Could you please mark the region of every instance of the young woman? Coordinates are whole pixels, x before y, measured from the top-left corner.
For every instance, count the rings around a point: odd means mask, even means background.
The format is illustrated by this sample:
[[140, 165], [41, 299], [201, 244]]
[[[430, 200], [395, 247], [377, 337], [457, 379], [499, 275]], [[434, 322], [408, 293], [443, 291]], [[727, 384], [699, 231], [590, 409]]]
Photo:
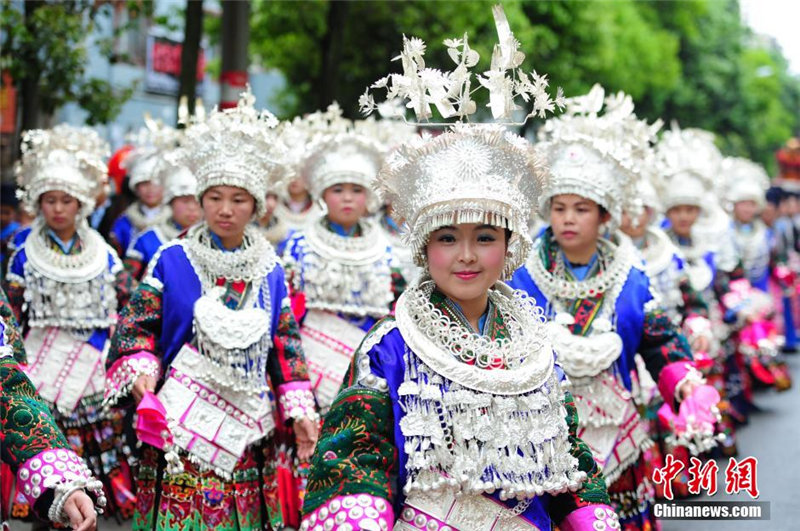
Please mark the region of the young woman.
[[358, 348], [340, 393], [328, 413], [314, 458], [304, 509], [304, 529], [447, 529], [471, 531], [550, 528], [554, 522], [563, 530], [615, 528], [619, 525], [608, 503], [604, 482], [589, 450], [575, 434], [577, 418], [571, 396], [560, 389], [561, 373], [541, 321], [541, 310], [499, 281], [523, 261], [530, 247], [526, 222], [543, 172], [526, 141], [495, 127], [463, 127], [397, 150], [378, 177], [378, 186], [410, 228], [409, 243], [424, 274], [398, 299], [396, 317], [386, 317], [376, 324]]
[[[765, 205], [765, 194], [770, 180], [762, 167], [746, 159], [736, 158], [725, 158], [722, 167], [726, 180], [724, 195], [731, 217], [731, 230], [736, 251], [741, 258], [745, 277], [751, 286], [747, 293], [754, 307], [758, 307], [753, 318], [758, 321], [758, 326], [749, 330], [759, 330], [758, 334], [751, 334], [746, 329], [739, 335], [743, 337], [742, 346], [746, 352], [745, 360], [753, 379], [765, 386], [771, 386], [781, 392], [791, 388], [791, 377], [785, 362], [779, 352], [777, 328], [773, 322], [776, 317], [776, 309], [769, 294], [769, 285], [771, 276], [781, 282], [781, 275], [774, 273], [779, 263], [772, 232], [759, 217]], [[784, 280], [782, 288], [791, 288]]]
[[[51, 405], [57, 423], [76, 452], [87, 460], [95, 476], [103, 482], [108, 498], [108, 513], [127, 518], [133, 513], [134, 498], [127, 459], [129, 451], [122, 441], [123, 423], [121, 414], [105, 412], [101, 405], [105, 380], [103, 361], [119, 306], [127, 302], [132, 282], [116, 254], [97, 232], [89, 228], [86, 218], [95, 205], [95, 198], [106, 177], [104, 158], [108, 148], [104, 141], [91, 129], [60, 125], [52, 129], [27, 131], [23, 139], [23, 158], [18, 170], [19, 185], [24, 189], [24, 200], [38, 214], [27, 237], [12, 257], [7, 278], [6, 291], [23, 331], [29, 360], [26, 371], [42, 398]], [[16, 514], [28, 514], [24, 504], [20, 504]]]
[[631, 396], [635, 353], [639, 353], [666, 403], [672, 406], [690, 394], [700, 377], [692, 366], [689, 345], [655, 301], [640, 257], [628, 238], [620, 236], [617, 244], [601, 236], [619, 224], [622, 210], [631, 201], [635, 167], [623, 165], [633, 159], [629, 147], [640, 141], [645, 150], [650, 135], [635, 135], [627, 124], [637, 125], [633, 114], [613, 113], [598, 117], [603, 98], [592, 97], [597, 88], [587, 98], [599, 108], [575, 111], [546, 124], [547, 141], [538, 145], [550, 168], [552, 178], [540, 201], [542, 211], [549, 212], [550, 227], [536, 241], [527, 263], [515, 273], [510, 285], [529, 293], [545, 310], [558, 358], [567, 375], [578, 407], [579, 435], [591, 449], [609, 485], [609, 496], [624, 529], [654, 529], [656, 525], [652, 507], [654, 493], [642, 452], [652, 444]]
[[140, 280], [147, 266], [160, 247], [176, 237], [182, 232], [199, 221], [202, 214], [196, 195], [197, 182], [195, 177], [187, 168], [174, 164], [168, 160], [168, 153], [163, 153], [160, 157], [159, 165], [156, 171], [158, 180], [162, 183], [165, 191], [164, 204], [169, 206], [170, 218], [151, 227], [134, 238], [125, 255], [124, 265], [136, 279]]
[[750, 386], [734, 329], [746, 323], [746, 312], [744, 308], [725, 307], [724, 298], [729, 291], [731, 282], [745, 277], [729, 229], [730, 222], [711, 191], [714, 176], [718, 175], [721, 156], [707, 133], [693, 130], [676, 130], [666, 131], [657, 146], [659, 182], [659, 193], [665, 212], [665, 231], [681, 253], [686, 271], [693, 289], [701, 294], [708, 305], [713, 334], [709, 353], [712, 359], [698, 366], [709, 383], [717, 389], [723, 399], [720, 408], [722, 419], [718, 426], [724, 437], [720, 446], [725, 455], [736, 455], [735, 422], [744, 422], [750, 405]]
[[313, 196], [325, 204], [324, 213], [308, 224], [304, 230], [290, 238], [286, 248], [285, 259], [296, 316], [301, 325], [301, 332], [318, 404], [323, 412], [330, 406], [340, 386], [355, 349], [376, 321], [389, 313], [394, 302], [404, 287], [404, 281], [394, 262], [391, 249], [379, 226], [366, 217], [368, 210], [375, 210], [379, 203], [369, 187], [382, 161], [382, 154], [378, 146], [366, 138], [350, 133], [335, 135], [318, 145], [305, 164], [304, 175], [311, 188]]
[[136, 149], [128, 155], [125, 162], [129, 170], [129, 188], [136, 196], [137, 200], [127, 207], [120, 217], [115, 220], [110, 229], [109, 240], [120, 256], [124, 256], [133, 239], [147, 228], [165, 223], [172, 217], [168, 207], [163, 204], [164, 193], [163, 186], [155, 175], [159, 159], [158, 150], [150, 146], [143, 146]]
[[[3, 398], [0, 402], [0, 437], [2, 462], [9, 466], [16, 479], [18, 490], [40, 518], [70, 526], [78, 531], [95, 530], [97, 519], [94, 502], [88, 494], [95, 498], [100, 512], [106, 503], [102, 483], [93, 478], [85, 463], [74, 451], [55, 422], [46, 403], [42, 400], [20, 366], [27, 362], [13, 315], [4, 292], [0, 288], [0, 386]], [[13, 512], [3, 501], [4, 508], [0, 513], [0, 526]], [[43, 486], [42, 477], [49, 479]]]
[[287, 231], [283, 236], [285, 237], [294, 231], [302, 231], [310, 221], [316, 219], [320, 212], [318, 205], [314, 201], [303, 178], [296, 178], [291, 180], [286, 188], [286, 192], [283, 198], [278, 198], [273, 215], [285, 225]]
[[[711, 361], [710, 348], [720, 349], [713, 340], [707, 305], [701, 294], [692, 288], [678, 249], [663, 230], [656, 226], [655, 219], [660, 211], [661, 205], [656, 192], [647, 177], [641, 176], [637, 184], [636, 195], [644, 207], [638, 219], [624, 211], [620, 230], [628, 236], [643, 256], [645, 270], [650, 280], [650, 287], [674, 325], [682, 328], [692, 348], [696, 366]], [[675, 444], [674, 434], [657, 414], [664, 403], [654, 382], [647, 372], [642, 358], [637, 354], [636, 358], [637, 370], [633, 396], [648, 424], [648, 434], [655, 444], [651, 448], [644, 450], [644, 458], [651, 471], [664, 466], [663, 456], [670, 454], [685, 464], [684, 470], [672, 482], [673, 495], [680, 498], [688, 496], [689, 466], [690, 453], [685, 445]], [[656, 484], [656, 497], [663, 498], [663, 485]]]
[[292, 515], [285, 513], [286, 497], [277, 483], [275, 423], [293, 427], [301, 461], [311, 456], [317, 435], [317, 417], [296, 323], [291, 312], [283, 270], [273, 249], [251, 223], [265, 212], [265, 197], [279, 169], [280, 146], [270, 128], [275, 118], [254, 111], [252, 95], [246, 93], [235, 110], [212, 113], [206, 121], [188, 128], [179, 161], [197, 175], [197, 193], [205, 220], [160, 249], [129, 304], [123, 309], [108, 359], [107, 401], [112, 405], [132, 396], [138, 404], [145, 396], [153, 404], [152, 391], [165, 409], [164, 417], [176, 423], [170, 430], [177, 456], [151, 446], [143, 448], [137, 478], [137, 502], [134, 530], [245, 530], [280, 529]]

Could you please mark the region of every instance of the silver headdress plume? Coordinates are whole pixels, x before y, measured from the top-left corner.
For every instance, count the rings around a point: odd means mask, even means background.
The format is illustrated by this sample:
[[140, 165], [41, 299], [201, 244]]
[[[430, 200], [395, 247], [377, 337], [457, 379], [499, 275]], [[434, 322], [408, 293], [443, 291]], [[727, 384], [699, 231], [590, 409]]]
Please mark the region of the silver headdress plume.
[[[372, 86], [388, 88], [388, 99], [400, 98], [407, 101], [407, 107], [414, 109], [418, 119], [430, 119], [433, 104], [443, 117], [457, 117], [460, 123], [452, 124], [446, 132], [436, 137], [417, 137], [398, 148], [388, 156], [374, 184], [383, 199], [393, 205], [395, 215], [403, 224], [403, 236], [413, 255], [416, 265], [425, 266], [425, 249], [431, 232], [442, 226], [464, 223], [488, 224], [509, 229], [512, 233], [504, 273], [508, 278], [525, 260], [532, 245], [527, 226], [547, 173], [527, 140], [504, 129], [504, 124], [480, 125], [466, 123], [465, 119], [478, 110], [471, 98], [472, 69], [479, 60], [478, 53], [469, 48], [467, 34], [461, 39], [445, 41], [457, 66], [453, 72], [445, 73], [426, 67], [422, 57], [425, 47], [421, 40], [404, 38], [404, 49], [399, 58], [403, 61], [404, 74], [392, 74]], [[532, 115], [544, 115], [560, 102], [552, 100], [546, 93], [547, 81], [545, 76], [523, 74], [519, 67], [524, 57], [511, 31], [501, 5], [493, 9], [500, 42], [495, 47], [490, 70], [478, 77], [480, 85], [490, 91], [489, 106], [495, 119], [509, 120], [517, 108], [515, 101], [518, 96], [533, 103]], [[369, 113], [377, 107], [369, 91], [362, 98], [362, 109]]]
[[[520, 98], [527, 104], [532, 104], [532, 109], [522, 122], [533, 116], [543, 118], [557, 106], [562, 108], [564, 101], [560, 87], [554, 99], [547, 92], [549, 82], [546, 75], [541, 75], [534, 71], [527, 75], [520, 67], [525, 56], [511, 30], [502, 6], [495, 5], [493, 11], [499, 42], [495, 45], [489, 70], [475, 76], [478, 83], [473, 89], [473, 73], [471, 69], [477, 65], [480, 59], [478, 52], [470, 48], [467, 33], [461, 39], [446, 39], [444, 43], [455, 66], [454, 70], [446, 72], [426, 66], [424, 58], [426, 45], [420, 38], [404, 38], [403, 51], [392, 60], [400, 60], [403, 68], [403, 74], [391, 74], [372, 84], [359, 99], [359, 105], [363, 114], [369, 114], [378, 108], [370, 89], [383, 89], [387, 91], [386, 100], [406, 100], [406, 107], [413, 110], [418, 121], [429, 121], [433, 115], [432, 106], [436, 108], [443, 119], [454, 118], [466, 120], [477, 111], [477, 103], [472, 99], [476, 91], [483, 89], [489, 91], [489, 104], [493, 119], [512, 124], [515, 112], [522, 108], [517, 104]], [[439, 123], [423, 123], [419, 125], [451, 125]]]
[[95, 199], [107, 182], [107, 167], [104, 160], [110, 153], [108, 144], [93, 130], [87, 127], [76, 127], [65, 124], [60, 124], [51, 129], [29, 130], [23, 133], [21, 148], [22, 156], [15, 169], [18, 186], [22, 189], [21, 197], [25, 205], [30, 211], [38, 212], [40, 195], [48, 191], [61, 190], [78, 199], [81, 204], [82, 218], [87, 216], [95, 209]]
[[267, 110], [257, 111], [254, 106], [255, 98], [249, 88], [240, 95], [237, 107], [221, 111], [215, 108], [204, 121], [199, 121], [186, 129], [180, 148], [170, 157], [173, 162], [187, 167], [197, 178], [197, 198], [201, 199], [206, 190], [214, 186], [229, 186], [243, 188], [253, 196], [256, 202], [256, 216], [261, 217], [266, 213], [266, 192], [273, 190], [287, 176], [284, 167], [287, 150], [277, 133], [278, 119]]
[[637, 198], [636, 189], [639, 179], [645, 174], [648, 164], [652, 164], [652, 142], [662, 123], [648, 124], [635, 116], [632, 98], [622, 92], [605, 97], [605, 89], [595, 84], [587, 95], [566, 99], [566, 112], [557, 118], [549, 120], [539, 132], [541, 142], [535, 146], [548, 163], [551, 175], [546, 191], [540, 198], [540, 210], [546, 211], [552, 197], [562, 194], [575, 194], [595, 201], [610, 213], [613, 225], [620, 222], [623, 209], [636, 216], [643, 206]]

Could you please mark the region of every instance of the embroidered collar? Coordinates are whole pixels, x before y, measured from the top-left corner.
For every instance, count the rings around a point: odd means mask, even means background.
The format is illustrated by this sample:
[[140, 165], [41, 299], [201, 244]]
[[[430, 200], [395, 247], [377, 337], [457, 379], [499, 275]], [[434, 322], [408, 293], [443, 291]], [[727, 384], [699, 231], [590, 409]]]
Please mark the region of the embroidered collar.
[[81, 251], [75, 248], [79, 241], [77, 231], [73, 235], [68, 241], [62, 240], [49, 226], [46, 231], [48, 236], [54, 245], [56, 245], [61, 252], [67, 255], [72, 254], [73, 250]]
[[207, 224], [204, 222], [189, 229], [185, 237], [180, 243], [184, 248], [189, 259], [202, 282], [205, 292], [216, 285], [217, 279], [222, 278], [231, 281], [243, 281], [248, 282], [259, 281], [277, 266], [277, 257], [272, 247], [254, 227], [248, 225], [245, 229], [243, 243], [237, 252], [224, 252], [214, 246], [212, 234], [208, 228]]
[[388, 243], [383, 234], [375, 224], [368, 220], [361, 220], [360, 224], [361, 230], [361, 236], [357, 238], [342, 236], [333, 232], [326, 227], [326, 216], [320, 216], [317, 220], [309, 225], [305, 232], [306, 239], [310, 247], [315, 253], [328, 260], [332, 260], [349, 265], [365, 265], [373, 263], [385, 256]]
[[362, 232], [361, 230], [360, 223], [357, 223], [349, 229], [347, 229], [343, 226], [332, 221], [326, 216], [324, 219], [324, 223], [327, 228], [332, 232], [340, 236], [347, 237], [360, 237]]
[[431, 303], [446, 315], [452, 320], [460, 322], [465, 329], [471, 332], [494, 338], [501, 337], [507, 337], [502, 326], [502, 316], [497, 310], [495, 305], [489, 298], [486, 310], [479, 319], [477, 332], [473, 327], [465, 315], [460, 305], [440, 292], [437, 288], [431, 294]]
[[149, 227], [161, 225], [170, 219], [172, 215], [170, 206], [164, 206], [148, 209], [149, 213], [145, 214], [143, 205], [137, 200], [125, 210], [125, 214], [136, 231], [140, 232]]
[[598, 239], [598, 269], [593, 276], [581, 281], [575, 280], [567, 275], [565, 269], [560, 267], [557, 259], [559, 248], [552, 235], [552, 230], [548, 229], [535, 243], [535, 252], [531, 253], [526, 266], [537, 286], [549, 300], [558, 299], [567, 300], [582, 299], [603, 294], [606, 290], [620, 286], [626, 279], [630, 268], [634, 265], [637, 254], [629, 238], [619, 235], [619, 246], [604, 238]]
[[241, 247], [241, 245], [230, 249], [225, 247], [221, 239], [217, 234], [210, 230], [209, 230], [212, 246], [216, 249], [220, 250], [224, 253], [233, 253], [239, 251]]
[[[433, 283], [430, 279], [416, 282], [403, 293], [396, 306], [396, 320], [405, 340], [423, 361], [442, 375], [469, 388], [493, 393], [512, 394], [537, 389], [551, 373], [553, 364], [552, 350], [543, 327], [544, 317], [541, 309], [521, 292], [513, 290], [499, 282], [488, 294], [500, 314], [507, 332], [491, 337], [472, 332], [466, 333], [463, 325], [435, 306], [432, 301]], [[506, 369], [486, 373], [485, 368]]]

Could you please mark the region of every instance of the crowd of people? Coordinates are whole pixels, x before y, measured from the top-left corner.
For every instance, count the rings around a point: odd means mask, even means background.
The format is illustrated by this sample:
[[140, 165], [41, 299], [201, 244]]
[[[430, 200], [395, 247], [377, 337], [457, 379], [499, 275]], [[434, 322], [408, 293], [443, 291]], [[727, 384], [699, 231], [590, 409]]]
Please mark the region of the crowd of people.
[[[781, 160], [785, 179], [774, 183], [756, 162], [721, 155], [710, 132], [649, 123], [635, 115], [631, 97], [594, 87], [585, 96], [549, 98], [544, 77], [521, 73], [522, 54], [501, 11], [494, 11], [500, 40], [482, 84], [488, 91], [493, 124], [470, 123], [469, 69], [477, 62], [465, 39], [445, 42], [458, 68], [442, 78], [425, 71], [423, 41], [406, 38], [401, 56], [403, 71], [375, 84], [408, 103], [418, 123], [395, 118], [348, 120], [337, 105], [283, 123], [257, 107], [248, 89], [234, 109], [216, 110], [177, 129], [150, 121], [115, 154], [93, 129], [63, 125], [24, 132], [16, 186], [3, 186], [0, 381], [2, 388], [2, 518], [85, 530], [97, 526], [97, 512], [140, 530], [527, 530], [658, 530], [653, 505], [666, 488], [652, 477], [665, 461], [737, 456], [736, 434], [746, 423], [759, 389], [787, 390], [792, 383], [783, 355], [797, 351], [800, 185], [800, 143], [788, 143]], [[538, 115], [560, 106], [530, 141], [511, 131], [517, 97], [532, 101]], [[432, 113], [461, 119], [451, 126], [419, 127]], [[360, 103], [367, 110], [397, 111], [393, 103], [376, 105], [369, 90]], [[686, 474], [671, 479], [670, 492], [689, 497]]]

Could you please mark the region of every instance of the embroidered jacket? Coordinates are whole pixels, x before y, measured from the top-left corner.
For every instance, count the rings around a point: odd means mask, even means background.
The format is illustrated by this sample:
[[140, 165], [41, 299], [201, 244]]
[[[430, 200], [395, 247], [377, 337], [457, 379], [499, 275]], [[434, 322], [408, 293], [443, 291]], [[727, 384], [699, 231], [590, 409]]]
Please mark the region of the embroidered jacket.
[[[414, 424], [408, 407], [410, 363], [416, 363], [420, 359], [402, 333], [393, 317], [385, 317], [370, 331], [357, 351], [339, 394], [326, 418], [313, 460], [304, 507], [304, 529], [313, 529], [315, 524], [348, 522], [355, 528], [371, 518], [381, 529], [392, 528], [395, 517], [401, 529], [419, 529], [430, 519], [431, 524], [440, 527], [445, 523], [455, 529], [487, 529], [480, 521], [492, 522], [498, 513], [516, 506], [525, 509], [514, 511], [513, 529], [551, 529], [551, 522], [564, 525], [563, 529], [584, 529], [592, 527], [569, 527], [566, 517], [580, 508], [591, 507], [590, 511], [605, 511], [597, 505], [608, 504], [608, 498], [605, 483], [590, 451], [576, 435], [577, 417], [573, 401], [568, 392], [563, 398], [567, 435], [566, 451], [577, 461], [578, 470], [586, 474], [586, 479], [576, 491], [530, 497], [523, 503], [516, 500], [501, 501], [497, 492], [464, 498], [478, 501], [485, 514], [476, 515], [474, 510], [461, 505], [449, 514], [447, 508], [430, 508], [422, 512], [406, 504], [411, 478], [408, 473], [411, 451], [416, 455], [419, 443], [414, 434], [429, 435], [428, 429]], [[485, 336], [494, 339], [510, 336], [501, 312], [491, 307], [482, 324]], [[456, 323], [464, 323], [463, 318], [442, 295], [434, 291], [430, 299], [433, 306]], [[449, 380], [419, 376], [416, 380], [421, 389], [425, 382], [438, 381], [447, 388]], [[366, 508], [354, 519], [345, 514], [351, 503]], [[499, 426], [461, 426], [463, 430], [473, 429], [500, 430]], [[431, 498], [432, 504], [447, 503], [438, 493]], [[459, 428], [443, 420], [442, 427], [445, 431]], [[502, 367], [496, 369], [482, 369], [491, 372], [506, 372]], [[563, 375], [556, 366], [554, 370]]]
[[[142, 374], [150, 374], [159, 379], [163, 378], [172, 361], [182, 346], [194, 340], [193, 323], [195, 303], [203, 293], [201, 278], [205, 273], [194, 268], [180, 239], [163, 246], [153, 260], [150, 269], [121, 313], [107, 361], [108, 370], [106, 396], [110, 404], [127, 398], [137, 377]], [[283, 268], [277, 262], [258, 283], [235, 281], [218, 278], [217, 285], [224, 290], [224, 304], [236, 309], [247, 291], [253, 291], [259, 308], [269, 310], [272, 347], [267, 355], [266, 367], [269, 383], [282, 407], [289, 403], [281, 397], [300, 388], [310, 390], [307, 370], [301, 346], [297, 324], [291, 311]], [[295, 417], [282, 409], [283, 419]]]
[[[82, 459], [74, 452], [54, 420], [47, 404], [40, 398], [31, 382], [20, 368], [19, 361], [26, 358], [19, 339], [11, 314], [2, 310], [0, 320], [0, 456], [15, 475], [18, 489], [41, 518], [64, 522], [65, 516], [62, 512], [65, 492], [72, 485], [78, 488], [89, 487], [94, 495], [100, 494], [101, 485], [96, 484]], [[0, 308], [8, 308], [4, 294], [0, 291]], [[0, 522], [12, 515], [2, 513], [0, 517]]]

